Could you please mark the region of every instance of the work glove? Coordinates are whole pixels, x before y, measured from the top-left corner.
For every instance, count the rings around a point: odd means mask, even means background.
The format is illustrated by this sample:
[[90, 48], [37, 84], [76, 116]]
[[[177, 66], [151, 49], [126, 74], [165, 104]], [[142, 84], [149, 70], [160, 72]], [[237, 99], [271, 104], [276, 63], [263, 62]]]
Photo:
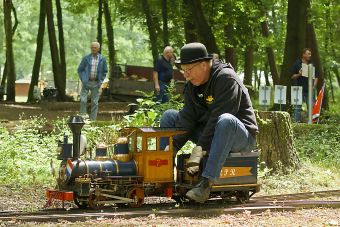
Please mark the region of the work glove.
[[192, 151], [191, 155], [187, 163], [187, 170], [189, 174], [194, 175], [199, 172], [199, 165], [201, 160], [206, 153], [206, 151], [203, 151], [201, 146], [197, 146], [193, 148]]

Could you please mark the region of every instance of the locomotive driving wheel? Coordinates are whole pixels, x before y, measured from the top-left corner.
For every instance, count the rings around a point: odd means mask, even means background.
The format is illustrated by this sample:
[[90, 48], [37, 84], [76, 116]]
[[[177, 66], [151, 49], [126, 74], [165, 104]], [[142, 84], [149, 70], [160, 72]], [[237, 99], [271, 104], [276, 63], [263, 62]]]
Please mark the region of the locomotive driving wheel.
[[104, 208], [104, 204], [98, 203], [99, 202], [105, 199], [102, 198], [104, 197], [98, 196], [96, 196], [95, 193], [91, 193], [89, 197], [89, 203], [88, 203], [91, 208], [94, 209], [100, 209]]
[[144, 190], [142, 188], [136, 187], [132, 187], [134, 188], [129, 189], [127, 193], [127, 198], [133, 199], [134, 201], [130, 203], [128, 203], [129, 206], [133, 208], [137, 208], [142, 206], [144, 202]]
[[247, 202], [247, 200], [248, 202], [250, 197], [249, 194], [249, 190], [244, 190], [246, 191], [237, 191], [236, 193], [236, 197], [237, 201], [243, 204]]

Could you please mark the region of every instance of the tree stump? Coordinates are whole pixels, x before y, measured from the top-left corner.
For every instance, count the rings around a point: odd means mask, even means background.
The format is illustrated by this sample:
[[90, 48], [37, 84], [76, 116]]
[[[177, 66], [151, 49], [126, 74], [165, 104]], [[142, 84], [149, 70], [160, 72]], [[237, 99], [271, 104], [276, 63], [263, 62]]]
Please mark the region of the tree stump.
[[256, 112], [257, 121], [259, 128], [259, 133], [257, 137], [257, 144], [260, 151], [260, 161], [265, 163], [266, 167], [273, 169], [274, 171], [281, 170], [285, 171], [293, 169], [297, 169], [300, 165], [294, 141], [293, 131], [291, 123], [290, 115], [286, 112], [274, 111], [265, 111], [261, 112]]

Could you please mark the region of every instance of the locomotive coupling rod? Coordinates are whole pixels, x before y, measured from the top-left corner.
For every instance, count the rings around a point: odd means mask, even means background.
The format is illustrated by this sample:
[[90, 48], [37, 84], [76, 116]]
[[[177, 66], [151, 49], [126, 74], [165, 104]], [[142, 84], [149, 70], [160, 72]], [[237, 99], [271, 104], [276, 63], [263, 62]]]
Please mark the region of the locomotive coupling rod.
[[134, 200], [132, 199], [127, 198], [123, 197], [117, 196], [112, 195], [103, 193], [103, 195], [101, 192], [101, 196], [103, 196], [119, 200], [127, 202], [134, 202]]

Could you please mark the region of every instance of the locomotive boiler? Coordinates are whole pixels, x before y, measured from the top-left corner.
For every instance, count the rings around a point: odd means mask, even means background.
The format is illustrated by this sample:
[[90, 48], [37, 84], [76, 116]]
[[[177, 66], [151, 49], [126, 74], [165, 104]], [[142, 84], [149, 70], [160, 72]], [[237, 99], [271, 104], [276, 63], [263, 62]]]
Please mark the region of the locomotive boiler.
[[[180, 128], [152, 128], [148, 127], [134, 128], [124, 128], [120, 131], [121, 137], [114, 146], [112, 150], [100, 146], [96, 148], [96, 155], [93, 159], [80, 157], [80, 150], [81, 130], [85, 121], [79, 116], [74, 116], [69, 119], [68, 124], [73, 134], [73, 143], [68, 143], [68, 139], [65, 135], [64, 141], [58, 143], [58, 158], [61, 162], [57, 179], [57, 185], [55, 189], [47, 189], [46, 194], [49, 201], [56, 199], [67, 201], [73, 200], [80, 207], [87, 207], [98, 208], [108, 204], [125, 205], [136, 207], [143, 205], [145, 196], [164, 196], [180, 201], [185, 200], [185, 195], [198, 181], [198, 175], [192, 177], [186, 170], [186, 164], [191, 154], [178, 154], [174, 159], [173, 150], [173, 136], [186, 132]], [[219, 197], [226, 198], [235, 197], [241, 201], [246, 201], [260, 189], [257, 180], [257, 151], [248, 153], [231, 153], [226, 160], [221, 172], [219, 180], [212, 185], [211, 197]], [[160, 150], [160, 138], [167, 138], [169, 145], [169, 150]], [[204, 168], [207, 158], [205, 156], [200, 165], [200, 170]]]

